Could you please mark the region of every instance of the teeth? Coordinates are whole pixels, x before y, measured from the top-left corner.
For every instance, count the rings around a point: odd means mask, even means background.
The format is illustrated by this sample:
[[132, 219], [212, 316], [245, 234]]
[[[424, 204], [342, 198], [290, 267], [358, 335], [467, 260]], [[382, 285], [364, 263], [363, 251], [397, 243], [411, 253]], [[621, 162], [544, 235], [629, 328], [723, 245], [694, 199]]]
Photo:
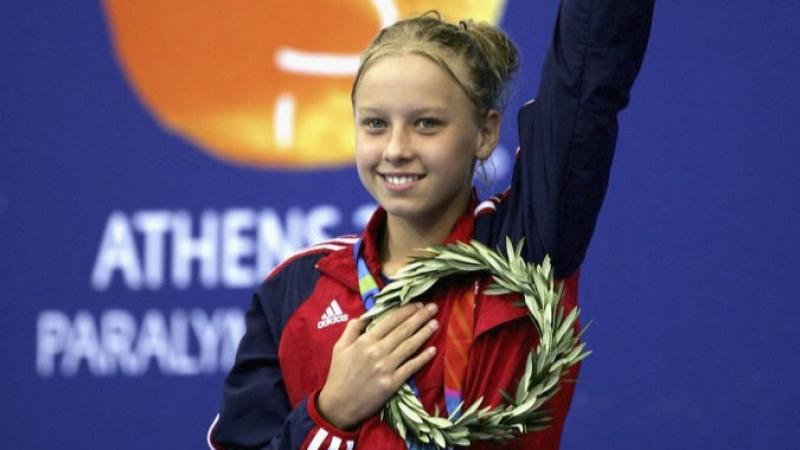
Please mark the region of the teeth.
[[419, 179], [419, 176], [387, 176], [385, 177], [389, 184], [398, 186], [403, 185], [409, 184]]

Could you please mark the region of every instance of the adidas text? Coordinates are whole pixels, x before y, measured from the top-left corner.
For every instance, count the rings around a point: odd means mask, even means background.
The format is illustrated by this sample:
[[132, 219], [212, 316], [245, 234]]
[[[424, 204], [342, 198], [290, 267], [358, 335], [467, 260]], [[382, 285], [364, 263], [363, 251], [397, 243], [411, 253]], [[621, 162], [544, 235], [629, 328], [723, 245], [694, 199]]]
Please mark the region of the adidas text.
[[338, 303], [334, 298], [326, 309], [317, 325], [318, 329], [321, 329], [334, 324], [348, 321], [348, 315], [343, 312]]

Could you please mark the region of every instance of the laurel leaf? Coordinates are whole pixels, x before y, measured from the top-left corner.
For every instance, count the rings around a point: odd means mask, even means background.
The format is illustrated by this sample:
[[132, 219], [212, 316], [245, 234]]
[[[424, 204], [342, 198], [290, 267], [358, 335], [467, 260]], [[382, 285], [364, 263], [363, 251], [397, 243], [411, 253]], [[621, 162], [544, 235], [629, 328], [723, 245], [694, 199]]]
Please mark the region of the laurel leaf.
[[461, 446], [466, 447], [470, 445], [471, 444], [470, 440], [465, 437], [461, 438], [452, 440], [452, 443], [456, 445], [457, 446]]
[[422, 418], [411, 408], [402, 402], [398, 402], [397, 405], [399, 409], [403, 414], [407, 418], [413, 422], [417, 424], [422, 424], [423, 422]]
[[431, 435], [435, 442], [438, 447], [442, 449], [446, 447], [446, 442], [444, 437], [442, 433], [438, 430], [434, 428], [435, 429], [432, 429]]
[[516, 401], [519, 402], [525, 397], [525, 393], [529, 390], [529, 384], [531, 379], [533, 362], [530, 356], [526, 359], [525, 366], [525, 370], [523, 375], [518, 385], [515, 397]]
[[424, 419], [429, 423], [443, 429], [451, 427], [454, 424], [446, 418], [438, 417], [429, 417]]
[[407, 438], [406, 437], [406, 429], [400, 413], [397, 407], [397, 402], [390, 400], [387, 404], [387, 408], [384, 408], [388, 410], [387, 416], [390, 420], [390, 421], [403, 439]]
[[483, 401], [483, 397], [480, 397], [465, 411], [463, 415], [466, 416], [470, 416], [475, 413], [475, 412], [480, 406]]
[[556, 334], [555, 340], [560, 341], [572, 327], [577, 317], [578, 312], [578, 308], [574, 308], [567, 316], [563, 321]]
[[510, 238], [506, 236], [505, 246], [506, 244], [506, 255], [508, 259], [510, 264], [514, 264], [514, 263], [519, 256], [516, 251], [515, 252], [514, 246]]

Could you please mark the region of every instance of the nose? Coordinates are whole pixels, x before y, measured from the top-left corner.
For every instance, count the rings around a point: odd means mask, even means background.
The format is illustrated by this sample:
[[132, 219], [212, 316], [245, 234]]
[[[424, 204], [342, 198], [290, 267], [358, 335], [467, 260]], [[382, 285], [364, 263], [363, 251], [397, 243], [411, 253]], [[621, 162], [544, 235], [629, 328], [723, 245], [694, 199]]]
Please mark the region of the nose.
[[389, 140], [384, 149], [383, 156], [384, 160], [397, 164], [407, 161], [413, 158], [413, 153], [409, 133], [401, 127], [394, 128], [389, 136]]

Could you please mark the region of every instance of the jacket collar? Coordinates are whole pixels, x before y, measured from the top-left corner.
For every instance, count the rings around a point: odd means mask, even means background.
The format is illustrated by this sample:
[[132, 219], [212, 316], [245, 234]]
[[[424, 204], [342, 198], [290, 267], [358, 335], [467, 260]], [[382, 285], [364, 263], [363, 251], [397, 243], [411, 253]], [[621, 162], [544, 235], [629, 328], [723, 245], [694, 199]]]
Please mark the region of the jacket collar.
[[[377, 280], [381, 280], [380, 249], [386, 226], [387, 215], [383, 208], [378, 208], [372, 217], [366, 228], [363, 238], [362, 255], [370, 271]], [[449, 244], [457, 242], [469, 242], [473, 234], [474, 217], [473, 213], [475, 200], [473, 199], [470, 203], [467, 209], [457, 220], [450, 231], [443, 244]]]
[[[362, 236], [363, 241], [362, 248], [362, 255], [370, 271], [380, 287], [384, 286], [379, 257], [380, 245], [382, 241], [387, 219], [386, 212], [382, 207], [378, 207], [371, 217]], [[348, 245], [346, 248], [332, 252], [318, 262], [317, 267], [320, 271], [336, 279], [352, 290], [358, 292], [358, 279], [357, 270], [354, 259], [352, 245]], [[457, 220], [448, 236], [443, 243], [448, 244], [458, 242], [470, 242], [473, 232], [474, 218], [473, 211], [477, 203], [477, 198], [474, 193], [465, 213]]]
[[[481, 295], [476, 316], [474, 335], [476, 337], [504, 323], [524, 317], [528, 311], [523, 307], [516, 306], [516, 297], [507, 295], [500, 296], [488, 295]], [[352, 244], [340, 250], [336, 250], [319, 260], [317, 267], [320, 271], [340, 282], [355, 293], [359, 293], [357, 270], [353, 254]], [[386, 223], [386, 212], [380, 206], [373, 214], [365, 229], [363, 236], [362, 254], [369, 269], [379, 286], [383, 288], [383, 281], [379, 261], [379, 249]], [[477, 198], [474, 194], [467, 210], [455, 223], [444, 244], [459, 242], [469, 242], [472, 238], [475, 219], [473, 212], [477, 203]], [[481, 291], [488, 287], [489, 277], [481, 277]]]

